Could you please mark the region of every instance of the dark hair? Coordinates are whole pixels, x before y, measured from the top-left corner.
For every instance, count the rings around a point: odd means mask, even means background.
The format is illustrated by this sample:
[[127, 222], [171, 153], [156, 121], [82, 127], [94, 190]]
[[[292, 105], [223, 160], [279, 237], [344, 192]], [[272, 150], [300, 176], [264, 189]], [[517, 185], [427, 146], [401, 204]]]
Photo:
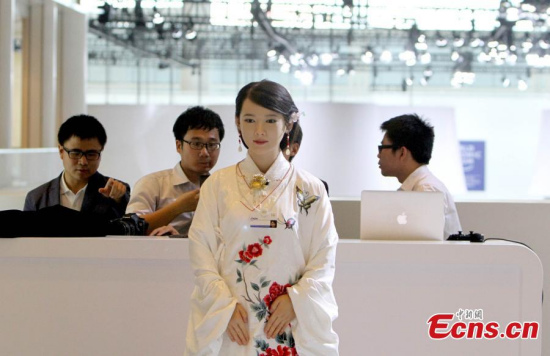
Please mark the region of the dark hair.
[[244, 101], [248, 98], [254, 103], [263, 107], [281, 114], [287, 123], [291, 122], [291, 116], [299, 111], [287, 89], [278, 83], [267, 80], [263, 80], [258, 82], [252, 82], [243, 87], [239, 92], [236, 98], [236, 110], [235, 115], [239, 118]]
[[[299, 121], [295, 122], [290, 132], [289, 133], [289, 144], [291, 145], [295, 143], [296, 143], [301, 146], [301, 142], [303, 137], [303, 132], [300, 125]], [[285, 150], [287, 146], [287, 145], [286, 134], [280, 144], [280, 148], [281, 150]], [[288, 161], [292, 161], [294, 158], [294, 156], [290, 156]]]
[[211, 110], [198, 105], [187, 109], [178, 117], [173, 127], [174, 136], [176, 140], [182, 140], [189, 129], [200, 129], [208, 131], [215, 129], [218, 129], [220, 140], [222, 142], [225, 133], [223, 123], [219, 115]]
[[406, 147], [411, 153], [416, 162], [422, 164], [428, 164], [431, 158], [434, 140], [434, 130], [432, 126], [415, 114], [409, 114], [396, 117], [386, 121], [380, 127], [382, 131], [386, 131], [386, 134], [391, 143], [397, 147]]
[[66, 120], [60, 127], [58, 133], [58, 141], [60, 145], [62, 145], [73, 136], [75, 136], [83, 140], [96, 138], [99, 142], [102, 148], [105, 146], [107, 139], [106, 131], [100, 122], [95, 117], [82, 114], [73, 116]]

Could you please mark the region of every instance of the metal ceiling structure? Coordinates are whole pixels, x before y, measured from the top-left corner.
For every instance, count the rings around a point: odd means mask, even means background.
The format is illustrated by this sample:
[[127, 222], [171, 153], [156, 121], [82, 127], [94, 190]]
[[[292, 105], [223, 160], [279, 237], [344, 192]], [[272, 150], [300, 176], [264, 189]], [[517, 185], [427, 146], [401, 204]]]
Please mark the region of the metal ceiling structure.
[[[158, 63], [159, 68], [176, 65], [200, 68], [206, 63], [210, 66], [245, 63], [249, 67], [277, 70], [297, 76], [308, 74], [306, 85], [314, 81], [316, 73], [331, 71], [340, 77], [367, 70], [373, 78], [380, 78], [389, 73], [402, 73], [404, 86], [414, 76], [426, 85], [433, 73], [445, 73], [453, 86], [470, 85], [485, 74], [502, 75], [502, 86], [508, 77], [527, 78], [531, 75], [550, 71], [549, 0], [499, 1], [479, 1], [476, 9], [454, 5], [434, 7], [434, 1], [425, 0], [425, 10], [422, 17], [407, 17], [407, 9], [392, 8], [396, 15], [383, 23], [376, 19], [386, 15], [384, 2], [374, 0], [336, 1], [304, 1], [298, 2], [267, 0], [196, 0], [192, 1], [164, 0], [114, 0], [110, 1], [95, 1], [95, 10], [89, 18], [89, 62], [113, 65], [122, 63], [135, 64], [137, 59]], [[439, 28], [426, 20], [427, 15], [445, 20], [456, 19], [456, 24]]]

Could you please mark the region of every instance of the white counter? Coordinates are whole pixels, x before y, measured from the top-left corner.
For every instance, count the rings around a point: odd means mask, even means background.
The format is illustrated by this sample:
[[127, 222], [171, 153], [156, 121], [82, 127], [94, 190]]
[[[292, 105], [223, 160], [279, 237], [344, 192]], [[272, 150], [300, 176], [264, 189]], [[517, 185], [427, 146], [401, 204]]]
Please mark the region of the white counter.
[[[114, 238], [42, 238], [0, 239], [0, 344], [4, 355], [183, 355], [188, 312], [188, 302], [193, 283], [188, 256], [188, 241], [184, 239]], [[539, 259], [533, 252], [522, 246], [508, 243], [490, 243], [368, 242], [343, 240], [339, 243], [334, 288], [340, 311], [335, 327], [341, 338], [340, 355], [360, 355], [368, 351], [373, 355], [541, 355], [541, 338], [534, 340], [458, 340], [448, 339], [436, 341], [429, 338], [427, 320], [434, 313], [454, 313], [461, 309], [483, 309], [484, 321], [496, 321], [503, 325], [513, 321], [541, 321], [542, 266]]]

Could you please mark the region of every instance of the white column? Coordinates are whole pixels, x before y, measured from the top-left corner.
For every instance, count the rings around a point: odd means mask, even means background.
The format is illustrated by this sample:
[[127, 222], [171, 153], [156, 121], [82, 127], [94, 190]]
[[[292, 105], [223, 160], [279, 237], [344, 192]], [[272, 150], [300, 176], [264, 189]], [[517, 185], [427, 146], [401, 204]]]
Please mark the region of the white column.
[[0, 3], [0, 91], [0, 148], [9, 148], [11, 144], [11, 130], [13, 117], [12, 103], [13, 97], [12, 93], [13, 83], [13, 46], [15, 19], [15, 0], [1, 0]]
[[62, 66], [59, 74], [61, 78], [61, 115], [63, 120], [77, 114], [86, 113], [87, 110], [85, 98], [85, 94], [87, 74], [87, 20], [86, 15], [72, 8], [64, 7], [60, 9], [61, 38], [60, 43], [61, 49], [60, 53]]
[[47, 147], [56, 147], [57, 119], [57, 56], [58, 10], [57, 6], [53, 0], [44, 0], [43, 5], [43, 20], [42, 25], [43, 29], [42, 64], [42, 69], [43, 79], [42, 84], [43, 88], [42, 105], [42, 146]]
[[42, 98], [43, 94], [42, 76], [43, 64], [42, 66], [43, 42], [43, 7], [41, 3], [31, 3], [29, 17], [29, 39], [28, 88], [29, 86], [27, 103], [28, 107], [28, 141], [29, 147], [42, 147], [42, 115], [43, 117], [42, 106], [43, 102]]

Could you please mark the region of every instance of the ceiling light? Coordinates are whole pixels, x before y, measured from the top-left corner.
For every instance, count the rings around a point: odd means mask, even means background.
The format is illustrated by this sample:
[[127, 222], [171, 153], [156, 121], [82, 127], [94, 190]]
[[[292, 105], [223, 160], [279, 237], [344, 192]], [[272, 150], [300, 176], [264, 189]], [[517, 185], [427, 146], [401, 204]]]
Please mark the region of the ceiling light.
[[373, 54], [372, 50], [368, 49], [361, 57], [361, 59], [364, 63], [369, 64], [373, 63], [374, 59], [374, 52]]
[[429, 78], [433, 75], [433, 70], [428, 66], [423, 72], [424, 77]]
[[197, 31], [196, 31], [192, 28], [191, 28], [186, 31], [185, 36], [186, 39], [191, 41], [195, 39], [196, 39], [197, 35]]
[[460, 57], [460, 55], [457, 51], [453, 51], [451, 55], [451, 60], [456, 62]]
[[291, 66], [290, 65], [288, 62], [284, 62], [286, 63], [281, 64], [280, 71], [283, 73], [289, 73], [290, 71]]
[[447, 39], [441, 35], [441, 34], [438, 30], [436, 33], [436, 42], [435, 40], [436, 46], [441, 47], [445, 47], [448, 43]]
[[505, 76], [504, 75], [501, 81], [501, 83], [504, 88], [508, 88], [510, 86], [510, 82], [511, 82], [509, 78]]
[[302, 71], [299, 79], [303, 85], [308, 86], [312, 84], [314, 80], [314, 73], [308, 70], [304, 70], [306, 71]]
[[336, 72], [337, 76], [341, 76], [340, 77], [346, 74], [346, 70], [343, 68], [339, 68]]
[[181, 38], [183, 36], [183, 32], [182, 29], [178, 28], [177, 28], [173, 30], [171, 36], [172, 34], [172, 38], [177, 40]]
[[522, 78], [521, 77], [518, 81], [518, 85], [517, 83], [518, 90], [522, 91], [526, 91], [528, 89], [528, 85], [526, 81]]
[[420, 62], [423, 64], [427, 64], [431, 63], [431, 55], [428, 51], [420, 56]]
[[415, 44], [415, 48], [420, 51], [424, 51], [428, 49], [428, 47], [427, 43], [423, 42], [418, 42], [416, 43]]
[[315, 53], [313, 53], [306, 57], [306, 60], [309, 65], [313, 67], [317, 67], [319, 64], [320, 60], [319, 56]]
[[388, 50], [384, 50], [380, 55], [380, 61], [384, 63], [388, 63], [392, 62], [393, 58], [392, 53]]
[[271, 59], [271, 58], [275, 58], [277, 54], [277, 51], [274, 49], [270, 49], [269, 51], [268, 49], [266, 56], [267, 54], [267, 57]]
[[331, 64], [333, 60], [333, 55], [330, 53], [324, 53], [320, 55], [321, 64], [324, 66], [327, 66]]

